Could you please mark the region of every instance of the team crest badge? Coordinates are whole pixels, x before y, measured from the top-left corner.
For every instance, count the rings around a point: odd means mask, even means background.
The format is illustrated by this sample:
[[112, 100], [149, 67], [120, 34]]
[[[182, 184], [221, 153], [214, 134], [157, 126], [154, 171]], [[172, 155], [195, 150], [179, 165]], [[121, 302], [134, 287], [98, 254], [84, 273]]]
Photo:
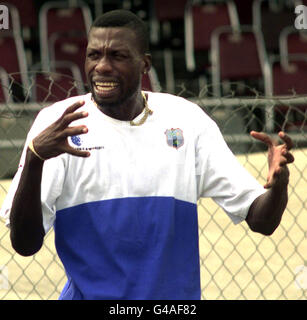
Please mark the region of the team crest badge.
[[166, 138], [167, 140], [167, 144], [171, 147], [175, 148], [176, 149], [180, 148], [184, 143], [183, 131], [180, 129], [179, 128], [175, 129], [172, 128], [165, 131]]
[[77, 146], [81, 146], [82, 142], [81, 137], [79, 136], [71, 136], [71, 140], [73, 144]]

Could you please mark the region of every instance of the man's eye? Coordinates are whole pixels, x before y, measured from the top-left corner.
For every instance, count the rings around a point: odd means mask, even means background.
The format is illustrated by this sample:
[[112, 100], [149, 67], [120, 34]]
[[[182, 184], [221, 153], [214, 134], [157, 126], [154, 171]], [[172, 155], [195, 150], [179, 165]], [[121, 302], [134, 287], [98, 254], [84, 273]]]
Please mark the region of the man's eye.
[[119, 59], [123, 59], [127, 58], [127, 55], [123, 53], [119, 52], [114, 52], [113, 55], [114, 57]]
[[98, 57], [98, 54], [95, 52], [90, 52], [90, 54], [89, 52], [87, 56], [90, 58], [94, 59]]

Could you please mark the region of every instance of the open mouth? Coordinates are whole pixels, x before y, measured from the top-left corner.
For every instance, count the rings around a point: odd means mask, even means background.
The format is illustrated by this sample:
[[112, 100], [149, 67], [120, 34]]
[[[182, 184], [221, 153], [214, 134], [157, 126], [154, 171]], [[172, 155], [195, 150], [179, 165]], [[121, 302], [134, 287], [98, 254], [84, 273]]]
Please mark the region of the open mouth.
[[110, 94], [115, 92], [119, 87], [119, 83], [117, 82], [94, 82], [94, 89], [96, 94], [100, 96], [110, 95]]

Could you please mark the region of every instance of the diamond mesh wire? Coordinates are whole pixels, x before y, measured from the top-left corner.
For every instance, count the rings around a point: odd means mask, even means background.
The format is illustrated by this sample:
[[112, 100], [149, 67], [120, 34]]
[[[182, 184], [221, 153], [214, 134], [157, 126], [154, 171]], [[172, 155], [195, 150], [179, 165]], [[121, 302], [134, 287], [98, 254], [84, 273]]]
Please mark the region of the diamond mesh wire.
[[[280, 129], [287, 131], [294, 140], [295, 146], [293, 152], [296, 159], [290, 166], [289, 202], [280, 225], [272, 236], [266, 237], [249, 230], [245, 222], [235, 226], [223, 211], [210, 199], [201, 199], [198, 204], [199, 222], [199, 237], [202, 299], [306, 299], [307, 281], [307, 221], [306, 217], [307, 163], [306, 97], [295, 95], [286, 98], [278, 97], [261, 97], [255, 92], [253, 96], [245, 98], [230, 96], [219, 98], [211, 98], [207, 96], [208, 86], [201, 91], [199, 96], [188, 97], [199, 104], [218, 124], [226, 141], [241, 163], [261, 184], [265, 183], [267, 170], [266, 148], [248, 135], [250, 130], [264, 130], [275, 136]], [[11, 247], [8, 229], [1, 220], [0, 225], [0, 299], [57, 299], [66, 281], [65, 273], [54, 246], [54, 235], [52, 229], [46, 236], [43, 248], [32, 257], [20, 257]], [[45, 98], [39, 103], [31, 101], [31, 92], [36, 82], [32, 81], [23, 99], [14, 95], [14, 86], [12, 82], [8, 89], [13, 97], [13, 102], [0, 104], [0, 206], [8, 190], [12, 176], [16, 170], [26, 134], [37, 112], [43, 107], [52, 103], [49, 99], [53, 94], [53, 87], [57, 84], [50, 75]], [[66, 91], [72, 94], [76, 83], [71, 81], [71, 90]], [[180, 95], [188, 95], [183, 86]]]

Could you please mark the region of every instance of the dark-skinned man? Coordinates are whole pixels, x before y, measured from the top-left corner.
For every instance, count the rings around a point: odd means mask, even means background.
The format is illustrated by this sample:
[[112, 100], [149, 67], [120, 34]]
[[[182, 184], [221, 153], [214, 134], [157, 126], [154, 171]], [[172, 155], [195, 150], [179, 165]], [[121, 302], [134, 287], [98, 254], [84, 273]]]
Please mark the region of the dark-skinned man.
[[40, 112], [29, 132], [18, 170], [2, 210], [2, 214], [10, 227], [12, 245], [17, 252], [26, 256], [35, 254], [42, 247], [44, 235], [54, 226], [56, 248], [67, 274], [68, 281], [59, 299], [201, 299], [197, 212], [197, 200], [202, 197], [210, 197], [220, 205], [235, 224], [245, 220], [253, 231], [268, 235], [272, 234], [279, 224], [287, 202], [287, 188], [289, 176], [287, 164], [295, 161], [291, 153], [292, 141], [284, 132], [278, 133], [284, 144], [278, 145], [264, 133], [252, 132], [252, 136], [268, 145], [269, 151], [269, 172], [267, 186], [263, 187], [240, 165], [227, 146], [217, 126], [197, 105], [182, 98], [163, 93], [143, 92], [141, 88], [142, 76], [151, 68], [151, 57], [148, 51], [148, 36], [143, 21], [129, 11], [117, 10], [105, 14], [96, 19], [89, 33], [85, 67], [90, 93], [58, 102]]

